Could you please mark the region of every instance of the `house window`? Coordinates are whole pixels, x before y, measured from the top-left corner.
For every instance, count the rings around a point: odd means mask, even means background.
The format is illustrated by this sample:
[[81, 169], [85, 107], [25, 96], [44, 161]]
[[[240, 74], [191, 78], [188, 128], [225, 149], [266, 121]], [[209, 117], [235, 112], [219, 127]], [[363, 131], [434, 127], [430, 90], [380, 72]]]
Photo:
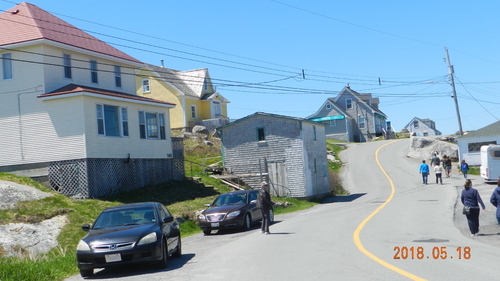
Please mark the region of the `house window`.
[[63, 54], [63, 59], [64, 73], [64, 77], [68, 79], [72, 79], [72, 75], [71, 60], [71, 55], [67, 54]]
[[119, 88], [123, 87], [122, 86], [121, 75], [121, 67], [115, 65], [114, 68], [115, 82], [115, 86]]
[[128, 125], [128, 115], [127, 108], [121, 108], [122, 124], [123, 132], [123, 136], [129, 136]]
[[128, 136], [128, 120], [127, 109], [109, 105], [97, 104], [96, 107], [96, 112], [98, 132], [99, 135], [108, 136]]
[[258, 141], [264, 141], [266, 140], [265, 135], [265, 133], [264, 128], [257, 128], [257, 133]]
[[366, 128], [365, 127], [365, 118], [363, 117], [358, 117], [358, 125], [360, 129]]
[[220, 102], [215, 102], [214, 100], [213, 105], [213, 117], [216, 118], [220, 118], [221, 116], [221, 107]]
[[317, 127], [313, 126], [313, 140], [317, 141], [315, 140], [317, 140], [316, 132], [316, 128]]
[[423, 135], [424, 136], [428, 136], [428, 132], [424, 132]]
[[196, 105], [191, 105], [191, 116], [193, 119], [197, 119]]
[[327, 103], [329, 104], [326, 104], [326, 109], [331, 109], [331, 104]]
[[13, 78], [12, 61], [11, 62], [12, 56], [11, 58], [11, 53], [4, 53], [6, 54], [2, 54], [2, 64], [3, 80], [8, 80]]
[[419, 122], [418, 121], [414, 121], [413, 123], [413, 127], [415, 128], [419, 128]]
[[336, 125], [336, 120], [329, 120], [329, 126], [331, 127], [335, 127]]
[[492, 144], [497, 144], [497, 142], [495, 141], [492, 141], [488, 142], [482, 142], [472, 143], [468, 143], [468, 152], [480, 152], [481, 145], [482, 146]]
[[142, 92], [145, 93], [149, 93], [150, 91], [150, 80], [148, 79], [143, 79], [142, 82]]
[[154, 113], [149, 112], [139, 111], [139, 119], [140, 139], [166, 139], [165, 122], [164, 118], [164, 114]]
[[346, 109], [352, 109], [352, 99], [346, 99]]
[[164, 114], [159, 114], [159, 125], [160, 135], [160, 139], [166, 139], [166, 132], [165, 125]]
[[92, 83], [98, 83], [97, 63], [97, 61], [93, 60], [92, 60], [90, 62], [91, 80]]
[[208, 87], [207, 78], [204, 78], [203, 89], [206, 93], [208, 91]]

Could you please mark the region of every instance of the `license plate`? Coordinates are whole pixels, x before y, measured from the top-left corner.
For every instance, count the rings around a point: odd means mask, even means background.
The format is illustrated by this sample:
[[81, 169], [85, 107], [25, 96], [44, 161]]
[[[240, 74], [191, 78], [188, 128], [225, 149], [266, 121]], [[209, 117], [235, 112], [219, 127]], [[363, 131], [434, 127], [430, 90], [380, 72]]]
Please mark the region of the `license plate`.
[[108, 254], [110, 255], [105, 255], [105, 259], [107, 263], [113, 262], [117, 262], [122, 260], [120, 254]]
[[219, 223], [211, 223], [211, 227], [219, 227]]

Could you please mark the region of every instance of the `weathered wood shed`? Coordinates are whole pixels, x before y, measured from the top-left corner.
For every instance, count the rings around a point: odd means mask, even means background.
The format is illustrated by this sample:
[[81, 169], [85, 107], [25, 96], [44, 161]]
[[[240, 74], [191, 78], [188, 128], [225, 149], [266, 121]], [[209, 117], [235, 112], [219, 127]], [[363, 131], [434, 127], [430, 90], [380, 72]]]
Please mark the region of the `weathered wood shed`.
[[325, 130], [324, 125], [301, 118], [258, 112], [230, 123], [218, 129], [221, 135], [224, 166], [231, 172], [242, 177], [245, 183], [253, 188], [260, 188], [260, 183], [264, 180], [269, 181], [271, 194], [281, 196], [290, 196], [296, 198], [311, 198], [329, 193], [329, 182]]

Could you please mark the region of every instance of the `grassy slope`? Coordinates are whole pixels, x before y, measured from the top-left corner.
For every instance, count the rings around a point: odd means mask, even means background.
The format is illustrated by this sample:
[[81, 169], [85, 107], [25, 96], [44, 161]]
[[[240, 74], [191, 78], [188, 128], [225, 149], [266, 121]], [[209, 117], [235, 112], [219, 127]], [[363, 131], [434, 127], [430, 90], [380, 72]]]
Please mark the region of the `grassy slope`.
[[[172, 181], [167, 183], [146, 187], [107, 198], [80, 200], [72, 199], [52, 191], [34, 180], [5, 173], [0, 173], [0, 180], [7, 180], [35, 187], [46, 192], [52, 192], [54, 196], [35, 201], [18, 203], [14, 209], [0, 210], [0, 224], [15, 223], [36, 223], [66, 213], [69, 222], [63, 229], [58, 239], [61, 245], [45, 255], [29, 256], [22, 258], [4, 258], [0, 250], [0, 281], [21, 280], [61, 280], [78, 273], [75, 250], [77, 243], [86, 234], [81, 229], [81, 225], [91, 223], [103, 209], [115, 205], [133, 202], [150, 201], [157, 201], [165, 204], [174, 215], [185, 220], [181, 225], [181, 232], [183, 237], [200, 232], [195, 222], [195, 211], [203, 209], [205, 204], [211, 203], [218, 194], [230, 191], [230, 189], [218, 180], [203, 174], [203, 167], [186, 162], [186, 176], [200, 176], [202, 182], [214, 188], [204, 187], [189, 181]], [[215, 145], [211, 147], [204, 145], [200, 139], [187, 139], [185, 143], [185, 159], [202, 164], [204, 158], [211, 158], [220, 156], [220, 144], [215, 140], [211, 140]], [[291, 212], [308, 208], [317, 204], [313, 202], [296, 200], [292, 198], [273, 198], [277, 203], [286, 201], [292, 204], [289, 208], [276, 208], [276, 214]], [[209, 164], [220, 160], [214, 159], [206, 159], [204, 163]], [[19, 252], [24, 252], [22, 248]]]

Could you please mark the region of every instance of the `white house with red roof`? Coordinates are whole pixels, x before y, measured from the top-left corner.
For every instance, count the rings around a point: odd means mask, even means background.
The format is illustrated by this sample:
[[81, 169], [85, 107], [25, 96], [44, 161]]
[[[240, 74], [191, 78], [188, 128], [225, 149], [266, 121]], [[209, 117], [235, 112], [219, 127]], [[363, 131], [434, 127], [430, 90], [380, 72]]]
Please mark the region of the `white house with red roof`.
[[10, 172], [33, 177], [45, 177], [51, 188], [69, 196], [77, 195], [86, 198], [93, 198], [164, 181], [183, 178], [182, 156], [176, 157], [179, 152], [172, 146], [179, 146], [170, 138], [169, 111], [175, 104], [136, 95], [135, 75], [143, 64], [138, 60], [105, 43], [34, 5], [24, 2], [0, 15], [0, 172]]

